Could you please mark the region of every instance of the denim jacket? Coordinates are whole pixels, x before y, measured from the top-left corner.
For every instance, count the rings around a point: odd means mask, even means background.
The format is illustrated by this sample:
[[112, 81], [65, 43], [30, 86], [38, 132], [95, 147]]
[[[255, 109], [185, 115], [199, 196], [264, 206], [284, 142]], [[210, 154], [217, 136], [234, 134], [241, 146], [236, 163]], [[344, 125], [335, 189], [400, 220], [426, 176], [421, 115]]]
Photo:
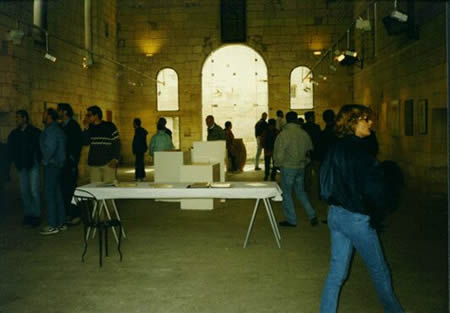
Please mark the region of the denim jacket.
[[390, 195], [390, 191], [384, 179], [384, 173], [374, 156], [370, 153], [365, 141], [353, 135], [339, 139], [329, 151], [325, 157], [321, 166], [320, 175], [321, 197], [332, 205], [338, 205], [350, 211], [370, 215], [371, 209], [380, 209], [389, 204]]
[[40, 137], [40, 145], [42, 153], [42, 162], [44, 166], [53, 167], [57, 167], [61, 168], [64, 166], [66, 155], [66, 138], [64, 132], [59, 125], [55, 121], [45, 128]]

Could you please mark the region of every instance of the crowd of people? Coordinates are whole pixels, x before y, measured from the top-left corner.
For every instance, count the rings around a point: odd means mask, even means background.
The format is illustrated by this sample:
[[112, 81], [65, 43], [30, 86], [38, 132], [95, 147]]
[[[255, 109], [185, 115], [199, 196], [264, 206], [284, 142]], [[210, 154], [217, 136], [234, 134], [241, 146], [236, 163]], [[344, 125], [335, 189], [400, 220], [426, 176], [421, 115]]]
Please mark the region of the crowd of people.
[[[386, 173], [376, 159], [378, 145], [375, 134], [372, 130], [372, 111], [363, 105], [344, 105], [336, 116], [333, 110], [325, 110], [322, 116], [325, 123], [323, 131], [315, 122], [314, 112], [307, 112], [304, 120], [291, 110], [285, 116], [281, 110], [276, 111], [276, 118], [269, 118], [265, 112], [254, 126], [257, 149], [255, 159], [255, 171], [262, 170], [259, 166], [260, 158], [264, 155], [264, 180], [275, 180], [279, 170], [283, 197], [282, 206], [285, 219], [278, 224], [282, 227], [297, 227], [297, 218], [292, 192], [296, 194], [303, 206], [312, 227], [318, 225], [317, 213], [310, 202], [306, 187], [311, 186], [313, 173], [320, 173], [320, 197], [329, 204], [327, 224], [330, 230], [331, 244], [331, 257], [329, 271], [322, 293], [320, 312], [336, 312], [340, 290], [348, 274], [354, 248], [361, 255], [374, 281], [377, 293], [386, 312], [404, 312], [393, 292], [388, 267], [386, 263], [376, 230], [371, 222], [373, 213], [384, 207], [388, 206], [396, 189], [386, 180]], [[17, 170], [24, 211], [23, 225], [34, 227], [40, 226], [42, 213], [40, 189], [42, 164], [44, 177], [44, 196], [47, 215], [47, 226], [40, 231], [41, 235], [53, 235], [65, 230], [70, 226], [80, 224], [80, 213], [71, 202], [78, 178], [78, 166], [83, 145], [90, 145], [87, 161], [91, 183], [116, 181], [117, 169], [120, 159], [121, 145], [118, 131], [114, 123], [103, 120], [102, 110], [97, 106], [89, 107], [83, 120], [83, 130], [74, 118], [71, 106], [66, 103], [58, 103], [57, 109], [47, 108], [43, 115], [44, 131], [32, 125], [27, 110], [16, 111], [16, 127], [8, 136], [7, 148], [1, 144], [2, 156], [8, 155], [7, 164], [14, 163]], [[148, 131], [143, 128], [140, 118], [134, 118], [133, 125], [135, 131], [132, 144], [132, 151], [135, 156], [135, 179], [140, 182], [146, 178], [144, 156], [147, 150], [152, 158], [155, 152], [174, 149], [171, 132], [164, 117], [157, 121], [157, 131], [147, 144]], [[240, 172], [236, 158], [231, 121], [227, 121], [223, 128], [216, 124], [213, 116], [206, 116], [207, 141], [221, 140], [225, 141], [232, 172]], [[2, 167], [0, 171], [1, 184], [9, 178], [9, 169]]]

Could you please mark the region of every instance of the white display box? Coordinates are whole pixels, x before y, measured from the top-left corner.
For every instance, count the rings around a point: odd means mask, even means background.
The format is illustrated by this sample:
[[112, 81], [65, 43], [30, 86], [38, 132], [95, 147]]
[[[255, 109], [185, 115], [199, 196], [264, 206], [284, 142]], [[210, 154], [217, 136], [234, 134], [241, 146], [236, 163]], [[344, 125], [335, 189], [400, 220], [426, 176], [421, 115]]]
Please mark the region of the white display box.
[[[180, 173], [180, 182], [185, 182], [189, 183], [196, 182], [206, 182], [210, 183], [215, 181], [219, 181], [220, 177], [220, 164], [218, 163], [211, 164], [207, 163], [202, 164], [197, 164], [185, 165], [181, 166]], [[214, 199], [181, 199], [181, 209], [200, 210], [210, 210], [214, 209]]]
[[197, 141], [193, 142], [193, 148], [191, 151], [191, 160], [193, 164], [206, 163], [220, 163], [220, 181], [225, 183], [225, 173], [226, 145], [225, 141], [219, 140], [221, 141]]
[[163, 151], [159, 152], [154, 152], [154, 181], [163, 183], [180, 182], [180, 169], [183, 164], [183, 152], [179, 151]]

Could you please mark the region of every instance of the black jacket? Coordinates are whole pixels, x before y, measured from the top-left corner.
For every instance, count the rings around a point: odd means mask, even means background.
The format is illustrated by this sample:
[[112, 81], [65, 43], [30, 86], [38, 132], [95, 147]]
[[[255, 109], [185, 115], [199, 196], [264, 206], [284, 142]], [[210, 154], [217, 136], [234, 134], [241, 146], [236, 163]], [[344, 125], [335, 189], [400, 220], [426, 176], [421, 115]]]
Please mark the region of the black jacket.
[[27, 127], [23, 131], [19, 128], [14, 129], [8, 136], [8, 152], [9, 162], [12, 163], [13, 162], [18, 170], [32, 168], [36, 160], [40, 163], [41, 159], [41, 155], [39, 137], [40, 139], [41, 130], [31, 125], [27, 125]]
[[141, 153], [145, 153], [148, 149], [146, 137], [148, 133], [145, 129], [141, 127], [137, 127], [135, 130], [135, 134], [133, 140], [132, 146], [132, 150], [133, 154]]
[[321, 197], [330, 204], [334, 205], [338, 205], [350, 211], [364, 214], [371, 215], [371, 210], [383, 209], [390, 204], [391, 196], [391, 191], [385, 180], [383, 171], [374, 157], [369, 151], [369, 149], [365, 141], [355, 136], [347, 136], [337, 141], [334, 146], [330, 149], [325, 157], [321, 166], [320, 175]]
[[80, 159], [82, 144], [82, 132], [79, 124], [75, 120], [71, 118], [66, 125], [61, 124], [63, 130], [66, 135], [66, 165], [71, 166], [77, 166]]

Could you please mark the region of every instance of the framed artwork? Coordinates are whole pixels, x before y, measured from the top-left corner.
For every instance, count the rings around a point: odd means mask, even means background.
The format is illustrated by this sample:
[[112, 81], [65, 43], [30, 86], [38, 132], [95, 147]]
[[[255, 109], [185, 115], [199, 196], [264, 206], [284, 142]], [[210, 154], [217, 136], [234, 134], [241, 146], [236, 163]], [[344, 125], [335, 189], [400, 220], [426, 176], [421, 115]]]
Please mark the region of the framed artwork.
[[428, 104], [426, 99], [422, 99], [418, 101], [418, 110], [417, 114], [418, 120], [418, 133], [421, 135], [426, 135], [428, 131], [427, 129], [428, 119]]
[[414, 134], [414, 101], [411, 99], [404, 101], [404, 134], [407, 136], [413, 136]]
[[388, 111], [389, 131], [390, 129], [392, 136], [399, 136], [399, 132], [400, 116], [399, 112], [400, 102], [399, 100], [392, 100], [390, 103]]

